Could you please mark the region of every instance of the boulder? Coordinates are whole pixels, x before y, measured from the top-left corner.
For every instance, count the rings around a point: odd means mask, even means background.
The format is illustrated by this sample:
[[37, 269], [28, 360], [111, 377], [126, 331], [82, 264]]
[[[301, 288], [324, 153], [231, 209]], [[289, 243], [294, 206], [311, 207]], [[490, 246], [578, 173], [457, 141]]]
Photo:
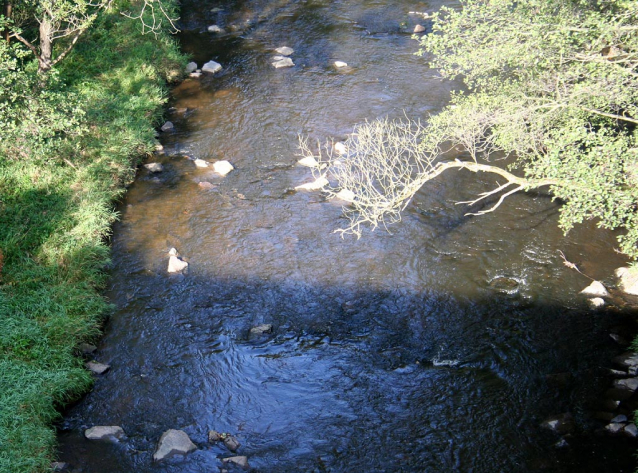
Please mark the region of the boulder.
[[620, 379], [614, 380], [613, 384], [616, 388], [629, 390], [632, 391], [636, 391], [637, 388], [638, 390], [638, 378], [628, 378], [626, 379]]
[[613, 418], [610, 422], [615, 423], [624, 423], [628, 421], [627, 416], [621, 414]]
[[217, 25], [210, 25], [212, 26], [208, 26], [207, 31], [213, 33], [223, 33], [223, 30]]
[[272, 65], [276, 68], [280, 68], [293, 67], [294, 65], [293, 61], [289, 58], [285, 58], [277, 61], [272, 62]]
[[193, 161], [197, 168], [207, 168], [208, 166], [208, 162], [204, 160], [198, 158]]
[[590, 285], [581, 291], [581, 295], [582, 294], [595, 297], [607, 297], [609, 294], [603, 284], [598, 281], [593, 281]]
[[185, 71], [188, 75], [189, 74], [196, 71], [197, 69], [197, 63], [193, 62], [189, 62], [186, 66]]
[[153, 455], [153, 461], [160, 461], [175, 455], [185, 455], [197, 449], [196, 445], [193, 443], [185, 432], [180, 430], [170, 429], [162, 434], [155, 452]]
[[638, 270], [632, 270], [627, 267], [622, 267], [615, 270], [615, 274], [619, 279], [619, 286], [621, 290], [627, 294], [632, 295], [638, 295]]
[[223, 176], [225, 176], [229, 173], [234, 170], [234, 168], [231, 163], [225, 160], [220, 160], [222, 161], [217, 161], [213, 163], [213, 168], [215, 172]]
[[588, 299], [588, 301], [589, 305], [593, 308], [599, 308], [603, 307], [605, 304], [605, 300], [599, 297], [595, 297], [595, 298]]
[[125, 435], [123, 429], [119, 426], [95, 426], [86, 430], [85, 430], [84, 434], [87, 439], [92, 440], [102, 440], [117, 441]]
[[223, 464], [224, 463], [232, 463], [239, 466], [243, 468], [247, 468], [249, 467], [248, 460], [246, 456], [234, 456], [232, 457], [222, 459]]
[[174, 125], [171, 121], [167, 121], [162, 125], [161, 130], [162, 132], [166, 132], [171, 131], [174, 129]]
[[413, 33], [421, 33], [425, 31], [426, 29], [423, 25], [417, 24], [414, 28]]
[[623, 434], [624, 433], [632, 437], [637, 437], [638, 435], [638, 429], [637, 429], [635, 424], [631, 423], [631, 424], [626, 425], [623, 430]]
[[319, 167], [319, 164], [315, 158], [311, 156], [309, 156], [303, 158], [297, 162], [299, 165], [312, 168], [317, 167]]
[[618, 423], [611, 423], [604, 427], [608, 432], [613, 433], [613, 434], [618, 433], [624, 429], [625, 425], [626, 424]]
[[335, 61], [334, 64], [335, 67], [338, 68], [343, 68], [348, 66], [349, 65], [345, 62], [341, 61]]
[[180, 273], [188, 267], [188, 263], [182, 260], [176, 256], [170, 256], [169, 259], [168, 267], [167, 271], [170, 273]]
[[218, 63], [214, 61], [209, 61], [202, 66], [201, 71], [213, 74], [221, 70], [222, 70], [222, 66]]
[[163, 171], [163, 166], [161, 163], [153, 162], [154, 163], [149, 163], [144, 165], [144, 169], [145, 167], [149, 172], [154, 173], [158, 173]]
[[260, 324], [260, 325], [253, 327], [250, 329], [250, 333], [254, 335], [261, 335], [263, 334], [272, 332], [272, 324]]
[[285, 46], [275, 49], [275, 51], [280, 55], [285, 56], [289, 56], [293, 54], [294, 52], [295, 51], [291, 48], [286, 46]]
[[214, 430], [210, 430], [208, 434], [208, 439], [210, 443], [214, 443], [223, 440], [223, 435], [218, 432]]
[[300, 185], [295, 187], [295, 190], [309, 190], [307, 191], [319, 190], [328, 185], [329, 183], [325, 177], [321, 176], [315, 180], [315, 181]]
[[103, 374], [110, 369], [110, 365], [105, 364], [93, 361], [88, 361], [85, 365], [86, 368], [92, 372], [99, 375]]
[[223, 440], [224, 445], [231, 451], [234, 452], [238, 450], [241, 445], [236, 438], [231, 435], [227, 434]]
[[337, 193], [335, 197], [346, 202], [350, 203], [354, 202], [356, 196], [355, 196], [354, 192], [351, 191], [347, 189], [342, 189]]
[[549, 429], [560, 434], [565, 434], [571, 432], [574, 428], [574, 423], [572, 415], [568, 413], [565, 413], [548, 419], [541, 424], [541, 426]]

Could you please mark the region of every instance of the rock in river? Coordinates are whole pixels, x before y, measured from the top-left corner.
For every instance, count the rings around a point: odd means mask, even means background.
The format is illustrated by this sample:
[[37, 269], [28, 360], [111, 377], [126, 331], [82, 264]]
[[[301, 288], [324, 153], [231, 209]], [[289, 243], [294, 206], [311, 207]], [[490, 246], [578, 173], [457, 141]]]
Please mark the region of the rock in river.
[[84, 366], [92, 372], [96, 374], [100, 375], [104, 373], [110, 369], [110, 365], [105, 364], [93, 361], [90, 361]]
[[560, 434], [565, 434], [571, 432], [574, 428], [574, 423], [572, 415], [568, 413], [565, 413], [546, 420], [540, 425]]
[[615, 270], [615, 274], [619, 279], [619, 285], [621, 290], [626, 293], [632, 295], [638, 295], [638, 271], [632, 271], [627, 267], [622, 267]]
[[277, 53], [283, 56], [288, 56], [292, 55], [294, 51], [292, 48], [285, 46], [281, 47], [280, 47], [275, 50]]
[[205, 63], [202, 68], [202, 72], [205, 72], [213, 74], [221, 70], [222, 70], [222, 65], [214, 61], [210, 61], [206, 63]]
[[120, 439], [125, 435], [123, 429], [119, 426], [95, 426], [86, 430], [85, 430], [84, 434], [87, 439], [92, 440], [105, 440], [116, 441]]
[[174, 129], [174, 125], [171, 121], [167, 121], [162, 125], [161, 130], [162, 131], [164, 132], [171, 131]]
[[163, 165], [160, 163], [154, 162], [152, 163], [144, 164], [144, 168], [146, 168], [149, 172], [154, 173], [158, 173], [163, 171]]
[[234, 168], [230, 162], [225, 160], [221, 160], [213, 163], [213, 168], [215, 172], [223, 176], [225, 176], [229, 173], [234, 170]]
[[153, 461], [160, 461], [166, 458], [176, 455], [185, 455], [197, 449], [196, 445], [193, 443], [185, 432], [180, 430], [170, 429], [160, 436], [161, 437], [158, 443], [157, 449], [153, 455]]
[[581, 294], [597, 297], [606, 297], [609, 295], [606, 289], [603, 284], [598, 281], [593, 281], [590, 285], [581, 291]]
[[323, 176], [316, 179], [315, 181], [300, 185], [295, 187], [295, 190], [307, 190], [311, 191], [315, 190], [319, 190], [328, 185], [329, 181]]
[[259, 325], [254, 327], [250, 329], [250, 333], [254, 335], [261, 335], [266, 333], [270, 333], [272, 330], [272, 324], [261, 324]]
[[185, 70], [186, 73], [189, 74], [196, 71], [197, 69], [197, 63], [193, 62], [191, 62], [187, 64]]
[[177, 256], [170, 256], [169, 259], [168, 267], [167, 271], [170, 273], [178, 273], [184, 271], [188, 267], [188, 263], [182, 260]]
[[235, 457], [231, 457], [222, 459], [223, 464], [224, 463], [232, 463], [237, 465], [243, 468], [247, 468], [249, 467], [248, 460], [246, 456], [233, 456]]
[[275, 61], [271, 64], [276, 68], [280, 68], [293, 67], [294, 65], [293, 61], [289, 58], [285, 58], [277, 61]]

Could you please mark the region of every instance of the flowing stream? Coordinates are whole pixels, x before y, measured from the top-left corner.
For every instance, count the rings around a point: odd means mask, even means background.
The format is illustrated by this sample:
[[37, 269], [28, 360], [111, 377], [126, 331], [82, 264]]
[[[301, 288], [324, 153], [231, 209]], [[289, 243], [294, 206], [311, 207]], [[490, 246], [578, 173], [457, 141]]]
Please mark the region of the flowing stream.
[[[162, 133], [164, 171], [154, 175], [142, 169], [121, 206], [122, 219], [114, 228], [112, 279], [106, 294], [116, 306], [94, 358], [111, 365], [110, 371], [96, 379], [94, 390], [68, 412], [59, 427], [60, 456], [75, 472], [215, 472], [222, 466], [221, 459], [233, 455], [222, 443], [208, 443], [208, 430], [233, 433], [254, 472], [634, 472], [634, 441], [604, 434], [596, 415], [610, 382], [611, 359], [622, 350], [608, 335], [628, 320], [621, 310], [591, 311], [580, 292], [590, 281], [562, 264], [558, 249], [591, 277], [604, 280], [625, 261], [613, 251], [615, 236], [586, 223], [564, 237], [556, 225], [558, 204], [542, 193], [513, 195], [496, 211], [480, 217], [466, 216], [467, 206], [455, 204], [497, 186], [493, 177], [451, 171], [422, 188], [396, 225], [355, 238], [332, 233], [345, 224], [339, 203], [326, 200], [320, 193], [290, 191], [313, 176], [298, 164], [298, 134], [314, 140], [344, 140], [356, 124], [384, 116], [422, 118], [441, 109], [459, 84], [441, 81], [423, 58], [413, 55], [419, 46], [410, 33], [416, 24], [432, 25], [408, 11], [436, 11], [441, 5], [458, 6], [454, 1], [183, 0], [180, 41], [199, 66], [212, 59], [224, 66], [220, 73], [187, 79], [172, 90], [174, 132]], [[187, 456], [154, 463], [151, 458], [160, 435], [168, 429], [184, 429], [199, 448]], [[121, 425], [127, 437], [116, 443], [85, 440], [83, 430], [96, 425]], [[576, 426], [560, 448], [563, 437], [541, 426], [543, 420], [569, 411]], [[194, 166], [193, 158], [230, 161], [236, 169], [224, 178]], [[174, 246], [190, 265], [185, 276], [167, 275], [168, 250]], [[270, 63], [278, 46], [293, 47], [294, 68], [276, 69]], [[253, 335], [249, 329], [260, 324], [272, 324], [272, 333]], [[345, 61], [349, 67], [335, 69], [334, 60]], [[223, 33], [207, 32], [214, 23]]]

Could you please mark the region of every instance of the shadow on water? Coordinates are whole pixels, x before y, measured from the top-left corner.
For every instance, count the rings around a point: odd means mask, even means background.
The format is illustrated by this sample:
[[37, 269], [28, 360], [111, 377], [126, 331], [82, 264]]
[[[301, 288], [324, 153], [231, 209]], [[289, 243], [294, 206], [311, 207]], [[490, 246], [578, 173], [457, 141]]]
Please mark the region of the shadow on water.
[[[442, 108], [456, 84], [437, 81], [422, 59], [413, 57], [417, 46], [407, 33], [417, 20], [408, 11], [431, 11], [456, 2], [354, 2], [249, 0], [232, 2], [183, 2], [183, 46], [199, 64], [212, 59], [223, 64], [222, 73], [184, 81], [172, 91], [176, 132], [162, 135], [164, 171], [154, 175], [142, 170], [121, 207], [122, 220], [114, 227], [112, 281], [106, 295], [117, 305], [95, 358], [112, 366], [83, 401], [69, 410], [60, 427], [60, 458], [78, 472], [214, 472], [231, 452], [206, 440], [209, 428], [235, 435], [254, 472], [633, 472], [633, 440], [605, 435], [598, 411], [631, 414], [633, 398], [612, 409], [604, 404], [613, 357], [624, 349], [608, 336], [627, 332], [635, 317], [616, 293], [603, 310], [591, 311], [580, 292], [590, 280], [561, 264], [559, 249], [585, 273], [612, 286], [611, 271], [625, 262], [611, 251], [616, 237], [585, 223], [564, 237], [557, 227], [557, 205], [543, 192], [512, 196], [496, 211], [476, 218], [464, 214], [488, 207], [455, 205], [495, 186], [488, 178], [460, 172], [434, 179], [414, 197], [401, 222], [385, 231], [367, 232], [361, 240], [331, 233], [344, 224], [340, 205], [314, 193], [295, 192], [292, 188], [312, 178], [308, 169], [296, 166], [298, 134], [320, 140], [344, 138], [357, 123], [383, 116], [421, 118]], [[151, 457], [161, 433], [170, 428], [185, 430], [199, 449], [186, 457], [153, 464]], [[82, 432], [95, 425], [121, 425], [128, 437], [117, 443], [87, 441]], [[224, 179], [184, 158], [229, 159], [236, 169]], [[574, 431], [564, 437], [540, 426], [545, 419], [568, 412], [574, 417]], [[187, 276], [168, 276], [165, 266], [172, 246], [190, 263]], [[283, 70], [271, 67], [274, 48], [285, 45], [293, 47], [295, 67]], [[251, 336], [251, 327], [272, 323], [271, 333]], [[337, 71], [332, 61], [344, 60], [350, 67]], [[206, 31], [214, 23], [225, 31], [219, 34]]]

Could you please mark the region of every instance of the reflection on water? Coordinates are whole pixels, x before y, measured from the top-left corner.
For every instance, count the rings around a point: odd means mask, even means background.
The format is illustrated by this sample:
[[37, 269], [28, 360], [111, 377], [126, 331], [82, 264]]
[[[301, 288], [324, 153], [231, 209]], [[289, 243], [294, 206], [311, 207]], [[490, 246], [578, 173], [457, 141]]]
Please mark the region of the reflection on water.
[[[412, 55], [418, 46], [409, 33], [419, 19], [408, 11], [432, 11], [447, 2], [212, 1], [183, 3], [183, 47], [200, 65], [213, 58], [225, 67], [219, 74], [184, 81], [172, 91], [174, 133], [163, 136], [165, 170], [155, 176], [142, 171], [123, 204], [113, 240], [114, 262], [108, 295], [117, 306], [96, 357], [113, 368], [97, 380], [94, 391], [69, 412], [61, 426], [60, 457], [82, 472], [217, 472], [222, 458], [233, 455], [221, 444], [208, 444], [208, 429], [235, 434], [255, 472], [513, 471], [633, 471], [629, 442], [597, 435], [602, 425], [591, 416], [609, 383], [604, 364], [619, 350], [607, 334], [624, 319], [617, 313], [589, 312], [578, 293], [589, 281], [561, 265], [558, 248], [594, 278], [604, 278], [623, 261], [612, 254], [613, 236], [583, 225], [564, 239], [557, 228], [556, 204], [543, 194], [513, 196], [497, 211], [478, 218], [463, 216], [467, 209], [455, 204], [495, 184], [488, 179], [456, 172], [427, 184], [391, 232], [369, 232], [360, 240], [331, 233], [343, 223], [340, 206], [317, 194], [290, 191], [312, 177], [307, 169], [296, 165], [298, 134], [315, 139], [343, 139], [357, 123], [383, 116], [419, 118], [441, 109], [455, 84], [441, 82], [422, 59]], [[158, 438], [168, 428], [184, 429], [199, 448], [194, 454], [162, 463], [150, 461]], [[554, 447], [561, 437], [539, 426], [548, 416], [571, 411], [577, 426], [564, 449]], [[85, 441], [82, 430], [95, 425], [122, 425], [128, 438], [116, 444]], [[193, 165], [192, 158], [229, 160], [237, 169], [223, 179]], [[176, 247], [190, 264], [187, 276], [168, 276], [165, 271], [170, 247]], [[295, 67], [277, 70], [270, 65], [275, 47], [292, 46]], [[272, 333], [255, 337], [249, 329], [261, 323], [273, 324]], [[335, 59], [349, 63], [345, 71], [332, 66]], [[206, 32], [215, 23], [225, 32]]]

